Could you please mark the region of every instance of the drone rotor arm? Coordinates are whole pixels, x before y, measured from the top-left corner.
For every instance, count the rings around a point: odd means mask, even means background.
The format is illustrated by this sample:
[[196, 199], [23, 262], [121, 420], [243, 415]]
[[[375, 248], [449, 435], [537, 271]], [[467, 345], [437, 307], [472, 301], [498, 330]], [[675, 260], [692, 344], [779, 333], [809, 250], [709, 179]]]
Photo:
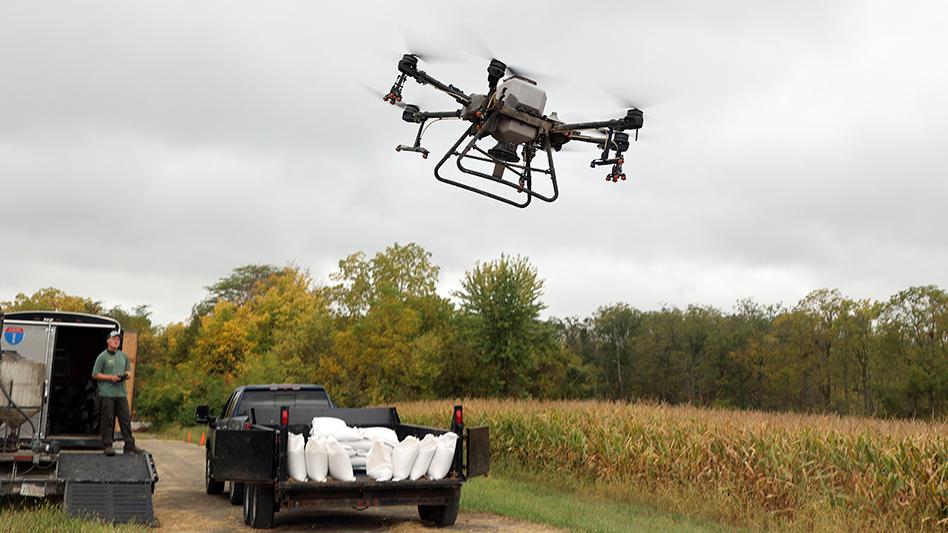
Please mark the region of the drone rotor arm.
[[466, 106], [471, 103], [471, 98], [460, 89], [452, 85], [447, 85], [424, 72], [424, 71], [415, 69], [411, 75], [414, 80], [421, 85], [429, 85], [453, 98], [459, 105]]

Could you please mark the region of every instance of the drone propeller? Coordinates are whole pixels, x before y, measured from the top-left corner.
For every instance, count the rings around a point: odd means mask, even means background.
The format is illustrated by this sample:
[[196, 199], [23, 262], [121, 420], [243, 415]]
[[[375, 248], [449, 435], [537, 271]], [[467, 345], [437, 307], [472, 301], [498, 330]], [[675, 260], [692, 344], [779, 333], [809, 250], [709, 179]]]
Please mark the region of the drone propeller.
[[404, 45], [405, 53], [409, 54], [426, 63], [449, 62], [454, 62], [462, 60], [459, 56], [448, 53], [447, 50], [452, 49], [449, 45], [419, 31], [408, 28], [402, 28], [401, 32]]
[[[654, 108], [678, 97], [668, 87], [647, 83], [636, 83], [634, 89], [630, 89], [627, 84], [620, 87], [613, 84], [607, 85], [599, 88], [613, 100], [615, 104], [623, 109], [622, 113], [629, 109], [636, 108], [648, 112], [650, 122], [654, 122]], [[627, 94], [633, 92], [637, 95], [634, 99]]]
[[526, 69], [518, 65], [513, 65], [500, 58], [498, 54], [494, 53], [473, 27], [467, 24], [462, 24], [456, 29], [455, 36], [459, 39], [465, 41], [459, 46], [468, 54], [487, 61], [500, 61], [506, 65], [506, 74], [526, 78], [544, 85], [554, 84], [564, 78], [534, 70]]

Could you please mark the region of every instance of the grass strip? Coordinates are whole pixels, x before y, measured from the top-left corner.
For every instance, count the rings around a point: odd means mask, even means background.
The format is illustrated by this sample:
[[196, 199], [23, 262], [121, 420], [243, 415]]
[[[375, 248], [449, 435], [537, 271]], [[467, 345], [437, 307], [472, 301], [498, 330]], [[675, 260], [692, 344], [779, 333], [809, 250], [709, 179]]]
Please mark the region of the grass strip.
[[578, 532], [603, 533], [650, 532], [658, 531], [701, 532], [735, 531], [728, 527], [658, 510], [647, 506], [611, 501], [573, 491], [509, 477], [510, 472], [506, 470], [504, 474], [474, 479], [467, 483], [462, 491], [461, 507], [465, 509], [497, 514]]

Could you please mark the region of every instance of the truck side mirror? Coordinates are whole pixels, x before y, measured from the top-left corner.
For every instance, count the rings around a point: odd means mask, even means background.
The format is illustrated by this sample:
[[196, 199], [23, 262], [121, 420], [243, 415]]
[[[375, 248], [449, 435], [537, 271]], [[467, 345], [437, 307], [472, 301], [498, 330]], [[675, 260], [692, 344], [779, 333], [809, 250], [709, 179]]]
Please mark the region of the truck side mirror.
[[207, 424], [210, 422], [209, 409], [209, 405], [201, 405], [197, 406], [195, 416], [195, 422], [199, 424]]

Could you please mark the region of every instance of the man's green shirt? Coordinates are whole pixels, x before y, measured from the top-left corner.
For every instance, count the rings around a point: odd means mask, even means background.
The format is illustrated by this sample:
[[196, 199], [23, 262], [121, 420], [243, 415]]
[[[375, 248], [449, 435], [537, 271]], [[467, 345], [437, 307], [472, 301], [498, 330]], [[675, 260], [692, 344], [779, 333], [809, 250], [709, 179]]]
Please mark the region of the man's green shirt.
[[[130, 363], [126, 354], [119, 350], [114, 353], [105, 350], [99, 354], [94, 364], [92, 375], [101, 374], [122, 376], [126, 371], [131, 371]], [[128, 397], [124, 380], [117, 383], [113, 383], [108, 381], [97, 381], [99, 397]]]

